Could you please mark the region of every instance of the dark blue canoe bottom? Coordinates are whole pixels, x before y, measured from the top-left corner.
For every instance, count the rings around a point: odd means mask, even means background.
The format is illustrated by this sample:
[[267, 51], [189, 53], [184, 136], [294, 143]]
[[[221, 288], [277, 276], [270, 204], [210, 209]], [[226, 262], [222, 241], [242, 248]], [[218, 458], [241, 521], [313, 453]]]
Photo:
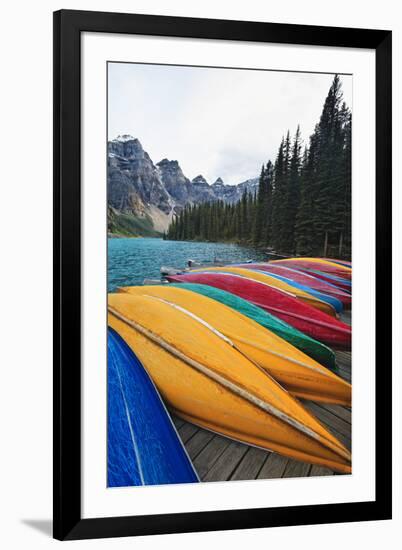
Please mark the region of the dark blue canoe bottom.
[[123, 339], [109, 326], [108, 331], [108, 471], [108, 487], [117, 487], [145, 485], [191, 483], [198, 482], [198, 477], [186, 452], [169, 415], [155, 386], [141, 363]]

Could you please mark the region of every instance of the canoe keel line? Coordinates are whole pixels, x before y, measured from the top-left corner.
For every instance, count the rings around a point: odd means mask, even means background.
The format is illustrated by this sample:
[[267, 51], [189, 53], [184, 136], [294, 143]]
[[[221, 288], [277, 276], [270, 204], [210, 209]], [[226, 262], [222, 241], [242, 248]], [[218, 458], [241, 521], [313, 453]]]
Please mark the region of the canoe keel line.
[[120, 289], [119, 293], [158, 299], [162, 303], [186, 315], [205, 327], [212, 333], [228, 344], [253, 364], [267, 372], [270, 376], [290, 393], [296, 397], [306, 398], [306, 396], [314, 401], [350, 406], [351, 402], [351, 386], [321, 364], [293, 346], [269, 327], [263, 327], [258, 323], [227, 305], [183, 287], [179, 284], [176, 288], [169, 285], [159, 285], [136, 287], [128, 287]]
[[299, 300], [282, 289], [273, 288], [265, 282], [258, 280], [253, 280], [238, 274], [212, 271], [202, 273], [194, 271], [186, 274], [166, 277], [169, 281], [178, 283], [187, 282], [206, 284], [235, 294], [248, 300], [253, 304], [278, 317], [295, 328], [306, 334], [310, 337], [337, 349], [350, 350], [351, 342], [351, 330], [349, 326], [322, 311], [318, 310]]
[[[147, 296], [158, 300], [182, 312], [198, 322], [207, 328], [217, 336], [227, 343], [248, 360], [252, 362], [256, 367], [264, 371], [261, 367], [250, 355], [246, 353], [235, 344], [234, 340], [238, 340], [240, 342], [260, 349], [266, 353], [294, 364], [325, 375], [325, 369], [304, 363], [291, 357], [284, 356], [284, 355], [241, 338], [235, 335], [225, 335], [216, 329], [207, 322], [193, 313], [178, 305], [158, 297], [147, 295]], [[280, 384], [276, 381], [279, 386]]]
[[[335, 354], [330, 348], [315, 340], [286, 323], [278, 317], [274, 316], [262, 308], [234, 294], [210, 285], [202, 284], [180, 282], [182, 283], [170, 283], [170, 288], [181, 288], [204, 296], [210, 298], [216, 302], [221, 303], [233, 310], [254, 321], [259, 325], [283, 339], [319, 363], [333, 371], [337, 370]], [[119, 288], [119, 291], [130, 292], [131, 287]]]
[[[195, 370], [227, 391], [288, 426], [300, 434], [294, 438], [300, 444], [300, 436], [309, 438], [319, 444], [319, 449], [311, 450], [305, 453], [291, 444], [285, 446], [279, 442], [273, 442], [272, 446], [265, 440], [255, 437], [250, 439], [247, 434], [237, 433], [226, 426], [215, 426], [205, 419], [201, 419], [196, 423], [214, 431], [228, 435], [243, 442], [256, 445], [269, 450], [273, 450], [294, 458], [329, 467], [335, 470], [345, 473], [351, 473], [351, 455], [343, 445], [328, 433], [328, 437], [318, 433], [298, 420], [255, 395], [247, 389], [223, 376], [209, 367], [190, 357], [144, 326], [123, 314], [110, 304], [108, 308], [110, 314], [118, 320], [137, 332], [175, 358]], [[190, 420], [189, 412], [180, 411], [172, 402], [172, 407], [176, 409], [179, 415]], [[278, 391], [284, 392], [283, 388], [279, 385], [264, 371], [265, 375], [278, 387]], [[301, 405], [285, 392], [286, 396], [302, 409]], [[318, 454], [321, 447], [324, 454], [323, 458]], [[310, 415], [303, 409], [303, 413]], [[331, 456], [327, 455], [329, 450]]]

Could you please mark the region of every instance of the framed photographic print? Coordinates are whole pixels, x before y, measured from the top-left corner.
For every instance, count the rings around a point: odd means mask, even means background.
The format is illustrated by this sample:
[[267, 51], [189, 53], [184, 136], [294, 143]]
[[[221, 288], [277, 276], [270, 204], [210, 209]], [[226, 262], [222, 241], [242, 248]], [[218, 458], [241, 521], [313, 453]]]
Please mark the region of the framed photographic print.
[[54, 14], [54, 532], [58, 540], [385, 519], [391, 518], [391, 31], [385, 31], [62, 10]]

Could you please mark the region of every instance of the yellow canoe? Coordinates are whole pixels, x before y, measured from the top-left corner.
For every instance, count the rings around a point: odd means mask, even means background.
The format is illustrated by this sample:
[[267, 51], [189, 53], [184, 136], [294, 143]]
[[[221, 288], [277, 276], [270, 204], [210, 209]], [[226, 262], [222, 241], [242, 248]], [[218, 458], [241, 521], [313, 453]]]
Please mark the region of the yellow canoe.
[[271, 263], [280, 263], [281, 261], [292, 262], [308, 261], [308, 262], [326, 265], [332, 266], [340, 271], [351, 272], [352, 268], [348, 266], [325, 259], [321, 258], [307, 257], [295, 257], [293, 258], [287, 258], [283, 260], [275, 260]]
[[144, 286], [124, 287], [119, 290], [137, 296], [153, 296], [161, 299], [170, 304], [178, 306], [189, 315], [194, 314], [217, 330], [230, 340], [234, 347], [265, 370], [288, 391], [298, 397], [316, 401], [351, 406], [351, 385], [317, 362], [281, 338], [251, 319], [223, 304], [205, 296], [183, 289], [166, 285], [154, 286]]
[[331, 305], [321, 300], [301, 289], [292, 286], [287, 283], [268, 274], [244, 268], [226, 266], [224, 267], [216, 267], [193, 270], [191, 271], [218, 271], [236, 274], [254, 280], [267, 284], [272, 287], [276, 288], [298, 298], [308, 304], [332, 316], [336, 317], [336, 311]]
[[125, 293], [109, 295], [108, 310], [108, 322], [135, 352], [149, 373], [169, 407], [180, 417], [208, 429], [246, 443], [277, 452], [292, 458], [324, 466], [345, 473], [351, 473], [351, 453], [266, 372], [230, 345], [228, 339], [194, 315], [190, 316], [162, 300], [152, 296], [136, 296]]

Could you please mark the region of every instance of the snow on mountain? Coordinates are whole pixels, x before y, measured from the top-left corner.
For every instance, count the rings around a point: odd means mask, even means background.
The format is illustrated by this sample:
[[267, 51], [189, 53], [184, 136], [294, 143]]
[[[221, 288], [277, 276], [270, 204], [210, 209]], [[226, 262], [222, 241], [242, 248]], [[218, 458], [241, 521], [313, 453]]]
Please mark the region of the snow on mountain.
[[114, 142], [124, 142], [122, 143], [129, 141], [133, 141], [134, 139], [134, 137], [128, 134], [123, 134], [125, 135], [120, 135], [113, 139]]

